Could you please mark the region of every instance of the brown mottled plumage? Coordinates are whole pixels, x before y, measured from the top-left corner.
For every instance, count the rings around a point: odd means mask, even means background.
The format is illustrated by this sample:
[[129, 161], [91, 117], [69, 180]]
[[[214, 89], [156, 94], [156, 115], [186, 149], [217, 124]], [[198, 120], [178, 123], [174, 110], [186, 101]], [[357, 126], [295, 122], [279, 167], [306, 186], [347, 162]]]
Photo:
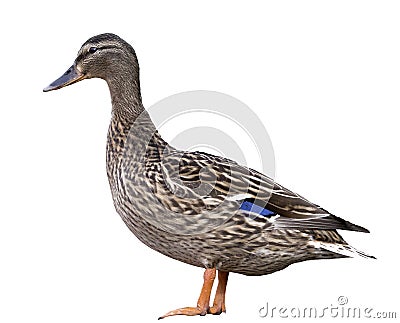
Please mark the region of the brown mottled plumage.
[[[335, 230], [340, 229], [367, 232], [367, 230], [333, 215], [311, 202], [279, 185], [263, 174], [239, 165], [228, 159], [200, 152], [185, 152], [177, 150], [162, 139], [142, 105], [139, 80], [139, 65], [133, 48], [118, 36], [111, 34], [103, 34], [91, 38], [83, 44], [73, 65], [64, 75], [47, 87], [45, 91], [54, 90], [86, 78], [103, 78], [108, 84], [112, 100], [112, 117], [108, 133], [107, 150], [107, 172], [115, 208], [126, 224], [139, 240], [156, 251], [183, 262], [196, 266], [206, 268], [204, 284], [197, 307], [179, 309], [168, 313], [163, 317], [179, 314], [193, 315], [218, 314], [225, 310], [224, 298], [228, 272], [234, 272], [247, 275], [264, 275], [280, 270], [293, 263], [306, 260], [347, 257], [355, 254], [370, 257], [348, 245]], [[219, 283], [213, 307], [209, 306], [211, 287], [216, 275], [215, 270], [219, 271]]]

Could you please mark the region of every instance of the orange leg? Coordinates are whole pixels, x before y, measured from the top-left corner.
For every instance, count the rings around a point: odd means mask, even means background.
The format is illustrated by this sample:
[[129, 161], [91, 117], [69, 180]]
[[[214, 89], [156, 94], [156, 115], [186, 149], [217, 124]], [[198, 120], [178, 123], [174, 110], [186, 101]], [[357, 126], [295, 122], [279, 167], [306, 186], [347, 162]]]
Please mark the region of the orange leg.
[[208, 313], [212, 314], [217, 315], [221, 314], [222, 312], [226, 312], [225, 301], [226, 285], [227, 287], [228, 276], [229, 272], [219, 271], [218, 272], [218, 284], [213, 304], [213, 306], [209, 308]]
[[186, 307], [173, 310], [158, 318], [162, 319], [169, 316], [180, 315], [186, 315], [190, 316], [199, 315], [206, 315], [209, 309], [210, 296], [213, 284], [216, 274], [216, 268], [206, 269], [204, 273], [204, 280], [202, 289], [197, 303], [197, 307]]

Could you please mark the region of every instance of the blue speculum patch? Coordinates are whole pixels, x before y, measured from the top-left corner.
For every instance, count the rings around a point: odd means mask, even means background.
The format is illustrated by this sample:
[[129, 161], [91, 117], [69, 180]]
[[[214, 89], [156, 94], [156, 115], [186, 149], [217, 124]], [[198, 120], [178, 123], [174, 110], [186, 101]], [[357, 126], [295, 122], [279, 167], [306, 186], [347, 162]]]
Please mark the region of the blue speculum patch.
[[269, 217], [275, 215], [276, 215], [276, 213], [271, 211], [264, 207], [262, 207], [252, 202], [248, 201], [243, 201], [240, 207], [240, 209], [248, 212], [256, 213], [263, 216]]

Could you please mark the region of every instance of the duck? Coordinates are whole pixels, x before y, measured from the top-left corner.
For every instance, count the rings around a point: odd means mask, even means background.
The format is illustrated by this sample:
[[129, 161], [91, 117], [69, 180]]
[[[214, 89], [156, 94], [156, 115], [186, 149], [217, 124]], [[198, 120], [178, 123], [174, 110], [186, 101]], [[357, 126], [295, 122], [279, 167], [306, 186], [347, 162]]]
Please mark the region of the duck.
[[[225, 299], [229, 273], [261, 276], [281, 270], [292, 264], [309, 260], [342, 258], [358, 256], [375, 258], [349, 245], [336, 230], [345, 230], [369, 233], [367, 229], [339, 217], [275, 182], [270, 177], [227, 158], [199, 151], [180, 151], [164, 141], [142, 103], [139, 75], [139, 63], [134, 49], [130, 44], [115, 34], [105, 33], [90, 38], [82, 45], [72, 66], [61, 76], [42, 91], [47, 92], [60, 89], [86, 79], [97, 78], [105, 80], [110, 92], [112, 107], [106, 147], [107, 174], [115, 209], [132, 233], [144, 244], [162, 254], [187, 264], [204, 268], [203, 284], [196, 306], [179, 308], [162, 315], [159, 319], [177, 315], [190, 316], [212, 314], [216, 315], [226, 312]], [[214, 280], [218, 280], [213, 303], [210, 302]]]

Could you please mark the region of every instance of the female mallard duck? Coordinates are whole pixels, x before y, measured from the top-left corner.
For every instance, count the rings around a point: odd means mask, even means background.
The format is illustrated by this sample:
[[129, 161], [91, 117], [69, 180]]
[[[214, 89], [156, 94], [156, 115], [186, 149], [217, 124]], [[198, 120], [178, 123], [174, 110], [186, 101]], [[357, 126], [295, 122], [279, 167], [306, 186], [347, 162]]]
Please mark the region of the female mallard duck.
[[[291, 264], [305, 260], [350, 257], [357, 254], [366, 257], [371, 257], [353, 248], [337, 233], [336, 229], [369, 232], [368, 230], [338, 217], [274, 182], [268, 177], [256, 171], [239, 165], [228, 159], [200, 152], [181, 152], [170, 146], [160, 136], [142, 104], [139, 81], [139, 67], [134, 48], [114, 34], [102, 34], [91, 38], [83, 44], [74, 63], [65, 74], [44, 89], [45, 92], [58, 89], [87, 78], [101, 78], [107, 82], [112, 97], [112, 117], [108, 133], [107, 150], [107, 172], [115, 207], [125, 223], [138, 239], [151, 248], [165, 255], [192, 265], [205, 268], [203, 287], [196, 307], [186, 307], [171, 311], [162, 316], [219, 314], [225, 311], [225, 293], [229, 271], [247, 275], [264, 275], [280, 270]], [[209, 306], [211, 289], [218, 269], [218, 284], [213, 305]]]

